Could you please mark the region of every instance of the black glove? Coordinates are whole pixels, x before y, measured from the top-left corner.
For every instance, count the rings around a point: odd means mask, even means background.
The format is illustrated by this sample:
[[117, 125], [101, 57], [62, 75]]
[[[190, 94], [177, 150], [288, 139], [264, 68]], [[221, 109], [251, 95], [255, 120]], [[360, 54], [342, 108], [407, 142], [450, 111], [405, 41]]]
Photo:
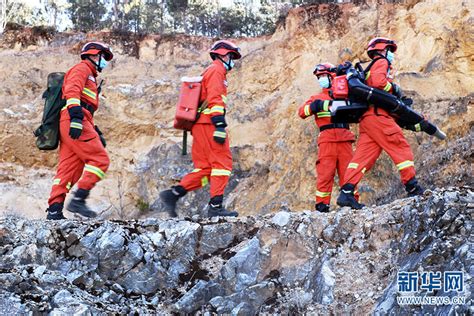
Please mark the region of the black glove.
[[399, 86], [394, 83], [392, 83], [392, 94], [396, 96], [397, 98], [401, 99], [403, 95], [402, 89], [399, 87], [401, 86]]
[[214, 141], [215, 141], [220, 144], [224, 144], [226, 139], [226, 132], [225, 128], [216, 127], [216, 128], [213, 135]]
[[82, 124], [82, 120], [76, 119], [71, 119], [70, 126], [69, 134], [72, 139], [78, 139], [81, 135], [83, 126]]
[[328, 104], [328, 109], [324, 109], [324, 100], [314, 100], [310, 105], [310, 109], [312, 114], [315, 114], [322, 111], [329, 111], [329, 107], [331, 106], [332, 102], [333, 101], [329, 101]]
[[226, 121], [225, 120], [225, 116], [223, 115], [212, 116], [211, 120], [213, 124], [216, 128], [223, 128], [227, 127]]
[[101, 131], [96, 124], [94, 127], [99, 136], [101, 142], [104, 148], [106, 147], [106, 141], [104, 137], [103, 138], [103, 133]]
[[213, 135], [214, 141], [215, 141], [220, 144], [224, 144], [226, 139], [226, 132], [225, 127], [227, 127], [227, 125], [225, 121], [225, 116], [223, 115], [212, 116], [211, 120], [215, 127], [215, 130]]
[[345, 64], [339, 64], [336, 69], [336, 76], [345, 75], [348, 69], [352, 67], [352, 66], [351, 62], [347, 61], [343, 63]]
[[70, 118], [70, 129], [69, 134], [72, 139], [78, 139], [81, 135], [83, 126], [82, 125], [82, 121], [84, 117], [84, 114], [81, 106], [73, 106], [68, 108], [68, 110]]

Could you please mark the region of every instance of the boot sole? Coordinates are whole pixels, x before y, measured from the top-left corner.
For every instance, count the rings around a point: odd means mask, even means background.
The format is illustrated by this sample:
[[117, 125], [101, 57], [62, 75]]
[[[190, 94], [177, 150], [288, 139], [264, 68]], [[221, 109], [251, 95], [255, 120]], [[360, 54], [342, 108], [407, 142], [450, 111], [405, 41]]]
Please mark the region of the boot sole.
[[366, 206], [364, 205], [359, 206], [361, 207], [355, 207], [351, 205], [353, 204], [345, 203], [341, 203], [338, 201], [337, 200], [336, 204], [341, 207], [351, 207], [352, 209], [356, 209], [358, 210], [363, 208], [364, 207]]
[[89, 218], [93, 218], [97, 217], [97, 214], [95, 213], [96, 212], [90, 211], [91, 213], [86, 214], [80, 211], [77, 211], [73, 209], [71, 209], [68, 207], [67, 206], [67, 210], [72, 213], [76, 214]]
[[208, 216], [209, 218], [214, 217], [238, 217], [238, 213], [234, 215], [230, 215], [214, 214], [208, 214]]

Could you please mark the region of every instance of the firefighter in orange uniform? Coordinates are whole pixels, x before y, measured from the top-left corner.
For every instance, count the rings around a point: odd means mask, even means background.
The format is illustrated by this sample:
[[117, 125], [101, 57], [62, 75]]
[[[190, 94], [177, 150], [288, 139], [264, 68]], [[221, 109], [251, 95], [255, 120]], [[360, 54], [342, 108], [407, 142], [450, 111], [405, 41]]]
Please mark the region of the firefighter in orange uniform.
[[[374, 165], [382, 150], [386, 151], [396, 165], [400, 173], [402, 181], [409, 196], [420, 195], [424, 190], [418, 183], [416, 178], [412, 151], [400, 127], [388, 112], [379, 107], [370, 104], [368, 111], [361, 118], [359, 131], [360, 133], [354, 156], [349, 165], [345, 174], [344, 183], [337, 201], [339, 206], [349, 206], [355, 209], [359, 209], [363, 207], [354, 196], [354, 188], [362, 178], [365, 172], [369, 171]], [[368, 56], [373, 60], [372, 65], [366, 75], [366, 85], [389, 92], [401, 98], [401, 88], [392, 82], [392, 64], [397, 46], [395, 41], [381, 37], [370, 40], [367, 49]]]
[[229, 141], [226, 130], [227, 125], [225, 119], [227, 96], [227, 87], [226, 74], [234, 67], [234, 60], [241, 58], [240, 49], [232, 42], [225, 40], [221, 40], [213, 43], [210, 53], [213, 63], [203, 72], [202, 87], [200, 101], [200, 114], [199, 118], [192, 128], [193, 141], [192, 150], [192, 157], [195, 169], [184, 177], [178, 185], [160, 193], [160, 197], [170, 216], [176, 217], [176, 202], [187, 193], [205, 186], [210, 182], [210, 188], [211, 198], [209, 203], [208, 216], [237, 216], [238, 212], [226, 210], [223, 206], [223, 194], [230, 177], [232, 168], [232, 157], [229, 145]]
[[62, 89], [62, 96], [66, 101], [66, 105], [60, 112], [60, 137], [59, 164], [48, 203], [47, 219], [64, 219], [62, 211], [65, 198], [71, 187], [78, 181], [77, 190], [67, 208], [71, 212], [87, 217], [95, 217], [96, 213], [89, 209], [86, 204], [86, 200], [91, 190], [97, 182], [103, 179], [109, 166], [109, 158], [105, 148], [105, 142], [99, 129], [94, 125], [93, 116], [99, 105], [99, 95], [97, 80], [98, 72], [102, 71], [113, 57], [111, 50], [107, 45], [97, 42], [88, 42], [81, 50], [81, 62], [77, 64], [66, 73]]
[[329, 207], [334, 179], [336, 169], [341, 183], [344, 178], [344, 173], [353, 155], [352, 144], [355, 139], [354, 135], [349, 129], [349, 125], [340, 123], [335, 124], [331, 122], [331, 115], [330, 111], [332, 103], [331, 84], [335, 74], [335, 66], [329, 63], [317, 64], [313, 73], [317, 78], [322, 89], [321, 93], [314, 95], [307, 101], [299, 107], [298, 112], [299, 116], [304, 119], [314, 114], [316, 123], [319, 128], [320, 132], [318, 139], [318, 155], [316, 163], [317, 182], [316, 187], [316, 210], [322, 212], [329, 212]]

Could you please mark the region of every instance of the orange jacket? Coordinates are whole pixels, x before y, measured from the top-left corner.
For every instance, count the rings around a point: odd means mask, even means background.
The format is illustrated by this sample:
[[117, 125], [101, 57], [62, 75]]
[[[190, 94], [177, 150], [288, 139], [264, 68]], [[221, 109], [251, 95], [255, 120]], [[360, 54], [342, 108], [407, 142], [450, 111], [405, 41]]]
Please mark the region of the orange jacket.
[[[96, 111], [99, 105], [98, 90], [96, 79], [97, 75], [97, 71], [94, 65], [89, 60], [83, 60], [74, 66], [66, 73], [62, 89], [63, 99], [66, 99], [66, 103], [67, 107], [81, 106], [81, 101], [91, 106], [95, 109]], [[69, 119], [68, 111], [61, 111], [61, 120]], [[89, 111], [83, 110], [85, 118], [92, 119], [92, 116]]]
[[225, 112], [227, 100], [227, 91], [226, 70], [222, 62], [218, 60], [214, 60], [212, 64], [204, 71], [203, 75], [200, 101], [202, 105], [202, 112], [196, 124], [211, 124], [211, 117], [219, 115], [225, 115]]
[[[329, 104], [324, 106], [326, 111], [320, 111], [316, 113], [311, 113], [310, 105], [313, 101], [318, 100], [332, 100], [332, 99], [329, 93], [331, 89], [323, 89], [321, 93], [312, 96], [303, 104], [299, 107], [298, 112], [299, 116], [304, 119], [312, 115], [315, 115], [315, 121], [318, 127], [324, 126], [325, 125], [332, 124], [331, 119], [330, 107]], [[318, 144], [325, 142], [333, 142], [354, 141], [355, 139], [354, 135], [349, 129], [343, 129], [338, 128], [334, 129], [328, 129], [321, 132], [318, 138]]]
[[[388, 62], [385, 58], [381, 58], [376, 60], [366, 75], [366, 84], [371, 87], [375, 88], [391, 93], [393, 89], [392, 84], [393, 79], [389, 76], [392, 69]], [[375, 108], [371, 106], [366, 112], [363, 116], [375, 114]], [[380, 108], [377, 108], [377, 114], [389, 116], [388, 112]]]

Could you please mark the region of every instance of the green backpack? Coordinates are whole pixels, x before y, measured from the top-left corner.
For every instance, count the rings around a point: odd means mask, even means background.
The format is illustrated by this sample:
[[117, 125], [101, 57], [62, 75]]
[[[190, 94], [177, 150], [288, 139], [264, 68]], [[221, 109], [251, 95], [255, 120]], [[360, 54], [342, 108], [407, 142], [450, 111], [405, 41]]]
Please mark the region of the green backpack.
[[61, 72], [56, 72], [48, 74], [47, 84], [47, 88], [41, 97], [46, 100], [45, 101], [41, 125], [35, 130], [34, 135], [37, 137], [36, 142], [36, 146], [41, 150], [55, 150], [59, 144], [59, 123], [60, 111], [66, 104], [66, 100], [62, 99], [62, 87], [65, 73]]

